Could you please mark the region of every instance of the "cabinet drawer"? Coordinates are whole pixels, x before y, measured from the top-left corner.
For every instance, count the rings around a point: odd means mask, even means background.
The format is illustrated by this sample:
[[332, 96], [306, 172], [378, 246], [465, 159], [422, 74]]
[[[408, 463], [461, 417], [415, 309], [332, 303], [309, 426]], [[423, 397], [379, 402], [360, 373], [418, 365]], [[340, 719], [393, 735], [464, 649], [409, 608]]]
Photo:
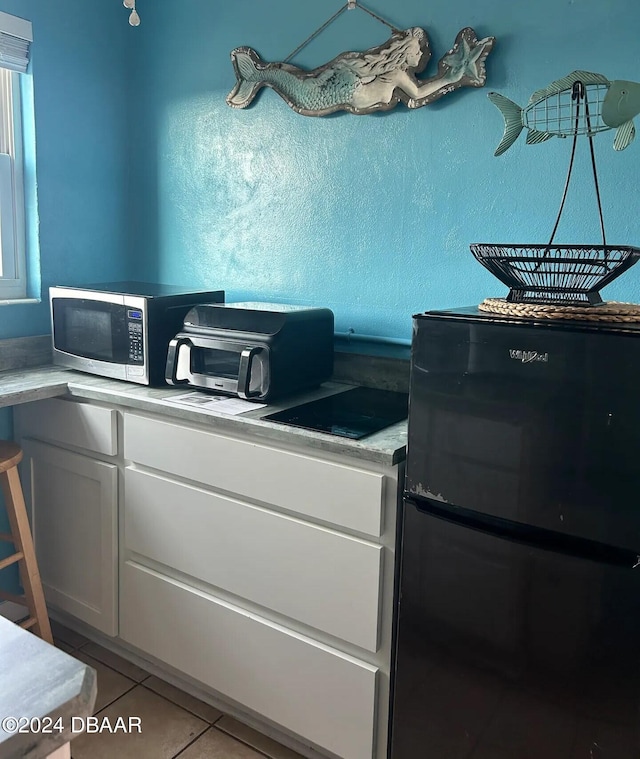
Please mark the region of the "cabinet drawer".
[[220, 588], [373, 652], [378, 649], [378, 616], [382, 547], [255, 506], [128, 467], [125, 474], [125, 545], [128, 549]]
[[215, 488], [268, 504], [273, 504], [294, 512], [374, 536], [381, 536], [384, 475], [269, 447], [126, 413], [124, 436], [125, 458], [153, 468], [211, 486]]
[[123, 568], [121, 591], [121, 637], [129, 643], [305, 739], [346, 759], [372, 759], [376, 681], [377, 668], [268, 622], [222, 601], [127, 561]]
[[117, 455], [117, 427], [116, 420], [117, 414], [115, 410], [92, 405], [59, 399], [48, 399], [19, 405], [14, 411], [21, 436], [37, 438], [107, 455]]

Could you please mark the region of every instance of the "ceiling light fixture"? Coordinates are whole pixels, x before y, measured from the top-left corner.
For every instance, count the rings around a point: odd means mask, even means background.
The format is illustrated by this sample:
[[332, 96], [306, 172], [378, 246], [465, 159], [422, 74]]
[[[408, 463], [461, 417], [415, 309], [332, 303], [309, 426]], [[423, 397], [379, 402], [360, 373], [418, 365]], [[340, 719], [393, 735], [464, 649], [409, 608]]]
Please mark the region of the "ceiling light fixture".
[[137, 12], [136, 7], [136, 0], [123, 0], [124, 7], [131, 10], [129, 18], [129, 24], [135, 27], [140, 25], [140, 18]]

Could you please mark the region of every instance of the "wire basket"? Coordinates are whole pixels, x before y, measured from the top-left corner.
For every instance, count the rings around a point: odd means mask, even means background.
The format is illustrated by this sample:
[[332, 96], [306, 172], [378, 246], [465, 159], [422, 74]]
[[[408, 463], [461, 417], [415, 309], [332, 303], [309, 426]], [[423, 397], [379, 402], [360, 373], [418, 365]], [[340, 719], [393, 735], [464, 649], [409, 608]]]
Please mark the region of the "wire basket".
[[[602, 304], [599, 290], [630, 268], [640, 258], [640, 247], [607, 245], [593, 143], [593, 136], [601, 127], [592, 125], [585, 85], [579, 78], [571, 84], [571, 111], [574, 121], [573, 140], [569, 166], [559, 210], [548, 244], [474, 244], [469, 247], [475, 258], [496, 277], [511, 289], [506, 299], [510, 302], [588, 306]], [[582, 134], [588, 137], [594, 184], [602, 236], [602, 245], [561, 245], [553, 243], [564, 208], [575, 158], [577, 137]], [[547, 133], [553, 133], [549, 123], [536, 127]], [[583, 123], [581, 121], [581, 104], [585, 105]], [[597, 113], [600, 113], [601, 99], [597, 100]]]
[[625, 246], [498, 244], [486, 244], [478, 243], [470, 246], [472, 254], [487, 269], [510, 289], [506, 301], [513, 302], [538, 303], [573, 305], [596, 305], [602, 301], [598, 291], [630, 268], [640, 258], [640, 248]]

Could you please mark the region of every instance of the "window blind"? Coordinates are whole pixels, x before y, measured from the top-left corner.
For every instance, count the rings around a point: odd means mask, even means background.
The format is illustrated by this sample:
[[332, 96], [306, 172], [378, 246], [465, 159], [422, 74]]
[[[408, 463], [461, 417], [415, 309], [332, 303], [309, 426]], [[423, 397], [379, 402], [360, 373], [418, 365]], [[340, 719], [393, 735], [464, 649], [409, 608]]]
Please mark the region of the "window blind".
[[27, 71], [29, 60], [30, 45], [32, 41], [32, 24], [28, 21], [0, 11], [0, 67], [22, 73]]

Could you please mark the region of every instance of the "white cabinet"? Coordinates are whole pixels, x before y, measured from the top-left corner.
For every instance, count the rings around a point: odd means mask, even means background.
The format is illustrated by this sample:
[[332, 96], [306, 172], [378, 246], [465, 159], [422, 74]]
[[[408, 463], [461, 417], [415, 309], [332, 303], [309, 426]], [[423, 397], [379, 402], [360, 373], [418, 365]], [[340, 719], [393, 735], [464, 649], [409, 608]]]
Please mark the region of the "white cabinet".
[[31, 509], [35, 545], [48, 605], [111, 637], [111, 645], [125, 656], [132, 653], [205, 692], [235, 713], [289, 737], [319, 753], [347, 759], [382, 759], [386, 756], [390, 679], [396, 512], [400, 466], [369, 462], [366, 457], [319, 450], [287, 440], [272, 445], [265, 430], [238, 421], [237, 431], [220, 433], [208, 418], [203, 424], [169, 421], [160, 414], [127, 410], [125, 397], [117, 408], [68, 399], [47, 400], [15, 407], [15, 429], [24, 450], [23, 485]]
[[58, 400], [47, 400], [16, 409], [16, 426], [20, 434], [24, 456], [21, 475], [27, 503], [30, 507], [35, 548], [47, 604], [71, 615], [111, 637], [118, 632], [118, 610], [117, 599], [118, 579], [117, 542], [118, 468], [116, 464], [34, 439], [35, 435], [62, 444], [72, 445], [80, 441], [86, 449], [113, 450], [111, 436], [114, 411], [109, 409], [93, 408]]
[[123, 640], [177, 670], [319, 750], [346, 759], [382, 759], [386, 753], [391, 647], [392, 601], [398, 467], [376, 465], [351, 457], [257, 442], [249, 435], [229, 435], [127, 412], [123, 421], [125, 468], [120, 577], [120, 635]]

